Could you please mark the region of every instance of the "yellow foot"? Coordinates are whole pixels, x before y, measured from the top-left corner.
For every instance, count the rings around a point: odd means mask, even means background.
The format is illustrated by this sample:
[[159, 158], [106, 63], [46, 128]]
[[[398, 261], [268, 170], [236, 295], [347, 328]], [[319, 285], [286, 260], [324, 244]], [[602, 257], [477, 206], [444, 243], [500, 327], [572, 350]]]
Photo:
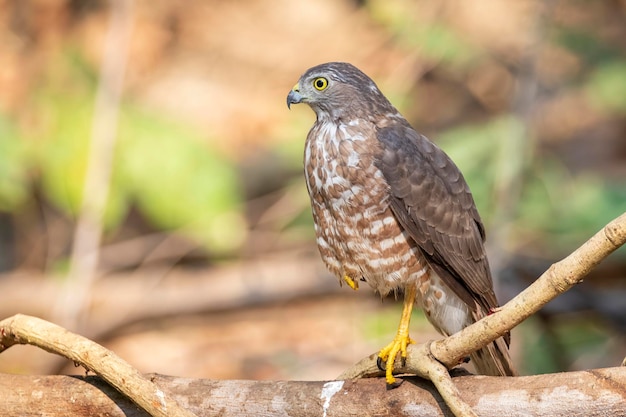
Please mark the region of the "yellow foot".
[[358, 290], [358, 281], [353, 280], [353, 279], [346, 275], [344, 275], [343, 279], [350, 288], [354, 290]]
[[398, 333], [395, 337], [393, 341], [379, 352], [377, 362], [380, 369], [386, 371], [386, 380], [388, 388], [393, 388], [398, 386], [399, 384], [393, 374], [395, 361], [399, 352], [401, 356], [402, 366], [404, 366], [406, 362], [408, 344], [415, 343], [407, 334], [402, 334]]

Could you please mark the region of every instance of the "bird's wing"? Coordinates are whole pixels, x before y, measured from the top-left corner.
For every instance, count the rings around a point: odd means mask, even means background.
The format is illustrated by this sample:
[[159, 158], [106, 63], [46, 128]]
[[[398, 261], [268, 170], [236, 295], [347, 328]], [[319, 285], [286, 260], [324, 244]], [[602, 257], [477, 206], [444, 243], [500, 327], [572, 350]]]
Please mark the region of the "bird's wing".
[[459, 297], [473, 307], [477, 300], [484, 314], [497, 305], [488, 263], [483, 244], [485, 236], [484, 229], [468, 186], [458, 168], [442, 150], [409, 126], [406, 122], [380, 127], [376, 133], [382, 150], [377, 163], [390, 187], [391, 207], [398, 220], [421, 249], [431, 266]]

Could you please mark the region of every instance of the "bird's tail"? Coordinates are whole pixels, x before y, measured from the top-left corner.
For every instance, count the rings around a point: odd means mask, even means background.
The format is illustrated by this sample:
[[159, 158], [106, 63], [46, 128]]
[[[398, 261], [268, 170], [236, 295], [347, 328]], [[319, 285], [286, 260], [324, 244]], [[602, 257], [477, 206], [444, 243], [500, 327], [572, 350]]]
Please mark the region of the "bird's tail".
[[509, 354], [508, 345], [504, 339], [505, 338], [500, 338], [470, 355], [472, 361], [478, 373], [483, 375], [496, 376], [514, 376], [517, 374], [514, 368]]

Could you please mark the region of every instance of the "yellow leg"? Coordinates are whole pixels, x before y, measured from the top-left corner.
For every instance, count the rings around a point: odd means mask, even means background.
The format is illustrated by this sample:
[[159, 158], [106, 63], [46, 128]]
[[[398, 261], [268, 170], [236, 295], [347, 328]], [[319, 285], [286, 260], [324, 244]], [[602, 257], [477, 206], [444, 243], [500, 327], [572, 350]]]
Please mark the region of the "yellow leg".
[[388, 387], [392, 387], [396, 386], [396, 380], [393, 375], [393, 369], [395, 360], [398, 353], [400, 353], [403, 360], [406, 360], [407, 352], [407, 345], [414, 342], [409, 336], [409, 326], [413, 307], [415, 300], [417, 289], [417, 284], [413, 283], [406, 287], [404, 295], [403, 309], [401, 318], [397, 333], [392, 342], [381, 350], [378, 355], [379, 362], [385, 362], [386, 380]]

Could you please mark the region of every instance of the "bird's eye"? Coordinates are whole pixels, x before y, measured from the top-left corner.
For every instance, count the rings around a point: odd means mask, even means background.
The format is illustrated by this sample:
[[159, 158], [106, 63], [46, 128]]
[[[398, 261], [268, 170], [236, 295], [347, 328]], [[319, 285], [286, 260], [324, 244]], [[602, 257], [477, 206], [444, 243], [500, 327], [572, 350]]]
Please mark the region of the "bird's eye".
[[319, 77], [314, 79], [313, 84], [314, 88], [318, 90], [318, 91], [322, 91], [327, 88], [328, 84], [328, 80], [325, 78], [323, 77]]

